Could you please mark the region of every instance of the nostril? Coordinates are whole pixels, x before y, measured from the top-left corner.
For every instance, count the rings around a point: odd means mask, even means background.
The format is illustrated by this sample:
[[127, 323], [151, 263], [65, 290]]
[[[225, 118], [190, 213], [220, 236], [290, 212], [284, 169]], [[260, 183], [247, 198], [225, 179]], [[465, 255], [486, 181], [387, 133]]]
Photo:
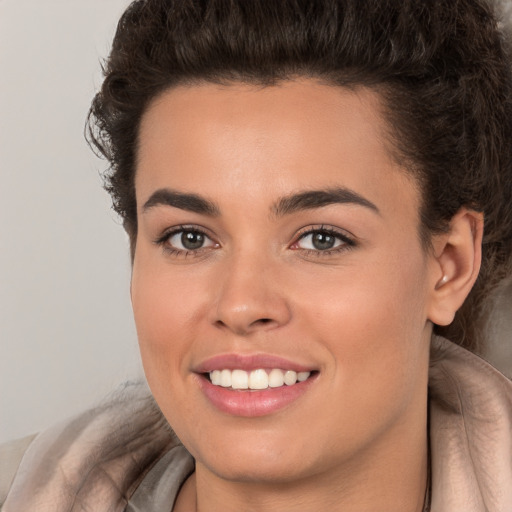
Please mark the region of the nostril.
[[255, 327], [259, 325], [266, 325], [272, 323], [273, 320], [270, 318], [260, 318], [262, 319], [255, 320], [255, 321], [251, 323], [251, 326]]
[[258, 330], [258, 328], [264, 328], [271, 325], [276, 321], [271, 318], [261, 318], [251, 322], [247, 324], [238, 324], [234, 321], [232, 322], [226, 322], [220, 319], [215, 322], [216, 327], [221, 328], [226, 328], [232, 330], [237, 333], [243, 335], [248, 334], [254, 330]]

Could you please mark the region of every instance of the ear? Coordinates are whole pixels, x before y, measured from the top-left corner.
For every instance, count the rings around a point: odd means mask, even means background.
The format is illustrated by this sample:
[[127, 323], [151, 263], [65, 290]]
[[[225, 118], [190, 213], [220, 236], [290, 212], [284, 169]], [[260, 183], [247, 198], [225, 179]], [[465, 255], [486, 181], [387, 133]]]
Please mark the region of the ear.
[[438, 325], [448, 325], [452, 322], [456, 312], [462, 305], [472, 288], [478, 276], [481, 263], [481, 249], [484, 223], [483, 214], [462, 207], [450, 221], [449, 232], [434, 237], [433, 244], [432, 269], [430, 283], [430, 297], [427, 314], [430, 321]]

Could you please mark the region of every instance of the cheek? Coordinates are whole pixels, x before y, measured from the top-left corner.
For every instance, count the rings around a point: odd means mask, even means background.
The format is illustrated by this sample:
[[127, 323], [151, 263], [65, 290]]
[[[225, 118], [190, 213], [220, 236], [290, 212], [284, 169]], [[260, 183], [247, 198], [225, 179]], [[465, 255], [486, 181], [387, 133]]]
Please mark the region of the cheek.
[[188, 365], [187, 350], [193, 343], [192, 334], [194, 328], [197, 324], [200, 293], [188, 280], [181, 281], [169, 272], [152, 265], [139, 265], [135, 262], [133, 270], [131, 291], [132, 297], [132, 304], [142, 360], [148, 382], [155, 393], [158, 385], [171, 378], [183, 375]]
[[[420, 267], [413, 265], [402, 266], [400, 274], [403, 279], [395, 279], [393, 266], [382, 261], [379, 265], [366, 267], [358, 277], [350, 277], [347, 271], [338, 279], [330, 279], [328, 290], [331, 299], [326, 299], [326, 291], [321, 292], [311, 283], [308, 296], [300, 310], [306, 312], [301, 325], [318, 344], [328, 351], [330, 364], [326, 365], [324, 375], [330, 392], [322, 406], [331, 412], [327, 421], [319, 412], [319, 429], [335, 430], [339, 433], [334, 450], [360, 446], [369, 439], [375, 439], [405, 415], [410, 414], [416, 403], [421, 404], [426, 384], [428, 361], [428, 342], [424, 332], [425, 324], [421, 294], [421, 284], [415, 271]], [[307, 315], [308, 311], [317, 313]]]
[[199, 452], [196, 441], [210, 437], [208, 423], [203, 421], [197, 407], [199, 397], [192, 392], [189, 371], [191, 361], [190, 357], [196, 347], [208, 337], [203, 325], [208, 303], [206, 288], [200, 289], [198, 279], [191, 279], [190, 272], [172, 272], [164, 265], [150, 264], [145, 260], [139, 266], [136, 262], [133, 268], [131, 292], [133, 309], [142, 361], [147, 381], [153, 395], [168, 422], [179, 436], [181, 441], [194, 453]]
[[341, 386], [332, 386], [341, 389], [356, 388], [356, 384], [362, 392], [371, 397], [377, 387], [379, 392], [395, 393], [400, 386], [416, 382], [418, 367], [424, 365], [426, 349], [425, 280], [425, 263], [421, 253], [412, 254], [406, 252], [402, 259], [396, 252], [393, 259], [382, 257], [368, 264], [345, 268], [323, 280], [324, 286], [319, 286], [319, 280], [312, 279], [305, 283], [307, 292], [302, 294], [303, 302], [297, 307], [301, 312], [302, 328], [327, 348], [336, 369], [331, 377]]
[[[190, 282], [180, 282], [163, 272], [148, 271], [148, 267], [138, 267], [134, 265], [132, 284], [132, 301], [141, 357], [147, 382], [155, 399], [168, 421], [176, 431], [180, 433], [180, 439], [188, 445], [193, 446], [187, 435], [189, 424], [182, 425], [184, 420], [196, 417], [195, 404], [190, 395], [187, 378], [190, 365], [190, 350], [198, 336], [193, 335], [197, 320], [193, 305], [197, 308], [198, 296]], [[197, 424], [196, 431], [201, 429], [201, 425]]]

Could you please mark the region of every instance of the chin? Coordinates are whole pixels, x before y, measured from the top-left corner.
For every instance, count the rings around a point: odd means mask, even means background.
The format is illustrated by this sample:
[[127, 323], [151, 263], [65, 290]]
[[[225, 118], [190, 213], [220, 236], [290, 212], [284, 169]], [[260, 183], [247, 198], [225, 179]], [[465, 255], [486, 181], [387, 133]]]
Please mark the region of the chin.
[[303, 461], [288, 460], [280, 460], [278, 455], [274, 454], [266, 457], [256, 456], [242, 460], [238, 457], [234, 460], [227, 456], [223, 460], [215, 461], [209, 465], [208, 460], [203, 464], [208, 470], [224, 480], [229, 481], [237, 482], [281, 485], [297, 481], [310, 474], [306, 467], [302, 466]]
[[[293, 434], [285, 433], [278, 435], [255, 431], [254, 434], [249, 433], [218, 436], [209, 436], [208, 441], [208, 446], [187, 446], [196, 460], [196, 463], [201, 464], [217, 476], [229, 481], [271, 483], [279, 484], [297, 480], [308, 474], [307, 461], [308, 457], [304, 452], [303, 443]], [[290, 446], [290, 438], [298, 440]]]

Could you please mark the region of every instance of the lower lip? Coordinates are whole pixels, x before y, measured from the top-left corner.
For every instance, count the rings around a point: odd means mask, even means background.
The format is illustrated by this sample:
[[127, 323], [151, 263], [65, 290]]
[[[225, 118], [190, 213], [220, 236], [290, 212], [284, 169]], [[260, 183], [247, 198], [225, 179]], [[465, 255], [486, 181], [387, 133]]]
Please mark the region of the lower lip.
[[264, 390], [235, 390], [214, 385], [204, 376], [199, 376], [199, 384], [202, 391], [213, 405], [222, 412], [232, 415], [246, 417], [258, 417], [274, 413], [288, 406], [300, 398], [305, 394], [316, 379], [317, 374], [315, 374], [302, 382], [298, 382], [291, 386], [283, 386], [276, 388], [268, 388]]

